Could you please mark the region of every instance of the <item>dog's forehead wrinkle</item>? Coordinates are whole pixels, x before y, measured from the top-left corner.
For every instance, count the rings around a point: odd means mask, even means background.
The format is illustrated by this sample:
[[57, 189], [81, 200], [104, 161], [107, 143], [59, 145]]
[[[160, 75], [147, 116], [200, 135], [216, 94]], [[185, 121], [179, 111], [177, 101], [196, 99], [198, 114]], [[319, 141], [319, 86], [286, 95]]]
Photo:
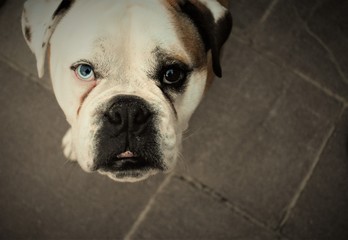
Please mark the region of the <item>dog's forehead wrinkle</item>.
[[119, 62], [122, 60], [117, 53], [117, 48], [113, 47], [116, 45], [114, 43], [110, 42], [106, 36], [96, 39], [93, 45], [94, 46], [93, 48], [94, 50], [92, 58], [93, 60], [100, 68], [105, 70], [110, 69], [111, 66], [119, 65]]
[[[142, 72], [148, 72], [152, 65], [158, 64], [159, 58], [159, 52], [161, 52], [162, 59], [177, 59], [189, 65], [200, 65], [193, 61], [198, 58], [189, 52], [185, 48], [182, 43], [180, 35], [177, 30], [178, 22], [173, 23], [173, 18], [167, 13], [166, 9], [161, 0], [149, 0], [145, 2], [138, 0], [133, 0], [125, 2], [121, 1], [114, 4], [119, 8], [109, 8], [104, 17], [95, 22], [93, 17], [89, 19], [84, 15], [86, 22], [84, 25], [91, 25], [91, 31], [96, 31], [95, 35], [99, 35], [90, 46], [93, 53], [92, 60], [101, 75], [106, 76], [117, 76], [117, 79], [123, 81], [132, 77], [139, 78]], [[103, 32], [95, 26], [106, 23]], [[161, 49], [157, 52], [157, 56], [153, 55], [154, 49]], [[74, 42], [80, 46], [79, 40]], [[119, 73], [122, 68], [122, 74]], [[122, 17], [118, 16], [122, 13]], [[82, 51], [83, 55], [86, 52]]]

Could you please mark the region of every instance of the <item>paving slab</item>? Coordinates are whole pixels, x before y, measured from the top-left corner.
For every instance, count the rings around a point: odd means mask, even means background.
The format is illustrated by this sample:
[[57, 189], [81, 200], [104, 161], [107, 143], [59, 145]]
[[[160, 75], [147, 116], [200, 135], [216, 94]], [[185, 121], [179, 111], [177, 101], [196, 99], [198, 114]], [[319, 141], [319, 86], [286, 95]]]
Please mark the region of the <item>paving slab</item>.
[[266, 240], [277, 239], [277, 237], [273, 232], [249, 222], [226, 207], [223, 202], [218, 202], [208, 195], [186, 183], [178, 178], [173, 178], [169, 184], [156, 198], [154, 206], [148, 214], [144, 223], [140, 225], [138, 229], [132, 237], [132, 239], [228, 239], [251, 240]]
[[329, 133], [331, 127], [342, 110], [342, 104], [327, 96], [321, 91], [301, 79], [297, 76], [264, 58], [240, 42], [232, 38], [228, 44], [224, 60], [223, 78], [217, 80], [192, 119], [191, 126], [184, 143], [183, 159], [178, 170], [178, 174], [188, 174], [214, 189], [225, 197], [272, 227], [277, 226], [289, 201], [296, 192], [302, 180], [307, 173], [325, 139]]
[[[231, 8], [234, 19], [234, 31], [225, 48], [223, 63], [223, 79], [217, 79], [193, 118], [184, 143], [183, 156], [176, 171], [177, 175], [156, 199], [149, 213], [135, 233], [134, 238], [165, 239], [196, 238], [209, 239], [347, 239], [347, 172], [346, 133], [347, 112], [343, 117], [324, 152], [314, 173], [282, 231], [286, 236], [275, 235], [271, 230], [278, 227], [291, 200], [299, 191], [299, 186], [320, 154], [320, 150], [330, 136], [332, 127], [342, 110], [342, 103], [336, 99], [348, 99], [347, 74], [347, 1], [309, 0], [304, 1], [254, 0], [232, 1]], [[35, 58], [25, 43], [21, 32], [20, 17], [24, 0], [0, 1], [0, 67], [2, 85], [0, 92], [2, 107], [0, 111], [0, 153], [2, 157], [0, 164], [0, 239], [121, 239], [127, 234], [162, 182], [164, 177], [160, 175], [138, 184], [119, 184], [99, 175], [85, 173], [75, 164], [71, 164], [64, 159], [60, 145], [61, 138], [68, 127], [52, 93], [46, 90], [51, 88], [47, 70], [43, 80], [37, 79]], [[183, 180], [188, 176], [220, 195], [219, 199]], [[247, 218], [232, 210], [233, 206], [247, 214]]]
[[348, 116], [348, 111], [346, 111], [341, 120], [337, 125], [334, 133], [327, 145], [312, 176], [298, 202], [292, 212], [288, 221], [283, 230], [284, 234], [291, 239], [314, 239], [321, 240], [328, 239], [343, 240], [348, 239], [348, 156], [347, 152]]
[[276, 61], [287, 66], [297, 72], [306, 76], [313, 81], [328, 89], [342, 98], [348, 100], [348, 69], [347, 65], [348, 59], [346, 53], [348, 50], [348, 34], [346, 26], [347, 22], [346, 14], [348, 7], [348, 1], [330, 1], [320, 0], [304, 1], [297, 0], [293, 1], [278, 1], [272, 12], [265, 22], [259, 26], [252, 40], [253, 46], [266, 54]]
[[160, 175], [138, 184], [125, 184], [117, 183], [101, 175], [84, 173], [76, 164], [69, 163], [63, 156], [61, 147], [61, 140], [64, 133], [67, 129], [67, 125], [52, 93], [46, 90], [42, 86], [27, 79], [4, 64], [0, 64], [1, 80], [0, 99], [2, 106], [0, 113], [0, 154], [2, 158], [0, 162], [0, 239], [120, 239], [126, 234], [162, 181], [162, 176]]
[[273, 0], [238, 0], [236, 1], [230, 1], [230, 9], [233, 19], [233, 34], [237, 35], [241, 37], [246, 37], [251, 35], [255, 29], [259, 24], [263, 17], [267, 12], [270, 7]]

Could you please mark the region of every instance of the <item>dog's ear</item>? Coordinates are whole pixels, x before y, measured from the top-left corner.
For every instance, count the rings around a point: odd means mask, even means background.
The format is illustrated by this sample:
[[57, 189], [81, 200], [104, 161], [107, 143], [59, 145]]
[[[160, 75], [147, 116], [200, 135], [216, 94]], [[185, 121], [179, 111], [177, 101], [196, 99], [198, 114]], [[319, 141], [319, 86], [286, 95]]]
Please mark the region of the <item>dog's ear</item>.
[[55, 28], [68, 9], [70, 8], [74, 1], [75, 0], [28, 0], [24, 5], [21, 22], [22, 24], [22, 31], [25, 39], [32, 52], [35, 54], [37, 65], [38, 74], [41, 79], [44, 73], [44, 68], [45, 58], [47, 47], [49, 43], [50, 38]]
[[229, 4], [229, 0], [181, 0], [178, 4], [182, 13], [184, 13], [192, 22], [196, 27], [204, 43], [205, 49], [207, 51], [211, 50], [213, 70], [216, 76], [220, 77], [222, 76], [220, 62], [220, 51], [223, 45], [227, 39], [231, 31], [232, 27], [232, 17], [230, 13], [228, 8]]

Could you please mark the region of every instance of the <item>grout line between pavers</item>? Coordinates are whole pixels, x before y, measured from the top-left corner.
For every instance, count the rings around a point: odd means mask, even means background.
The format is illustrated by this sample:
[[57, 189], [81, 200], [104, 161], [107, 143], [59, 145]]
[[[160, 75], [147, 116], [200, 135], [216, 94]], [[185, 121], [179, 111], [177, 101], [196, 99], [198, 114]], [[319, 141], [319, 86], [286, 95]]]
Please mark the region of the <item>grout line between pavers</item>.
[[[321, 91], [326, 95], [340, 102], [346, 106], [348, 106], [348, 100], [333, 92], [333, 91], [319, 83], [300, 71], [288, 65], [282, 61], [276, 61], [273, 59], [280, 59], [269, 52], [265, 52], [255, 47], [246, 39], [240, 36], [236, 35], [234, 35], [230, 36], [239, 42], [245, 45], [257, 53], [262, 57], [266, 59], [274, 64], [278, 66], [286, 69], [290, 71], [300, 77], [308, 83], [312, 85]], [[337, 65], [334, 66], [337, 67]]]
[[279, 0], [273, 0], [269, 5], [268, 7], [260, 19], [259, 24], [261, 24], [265, 22], [268, 18], [272, 12], [274, 8], [277, 4]]
[[280, 238], [284, 237], [280, 233], [275, 231], [262, 222], [258, 220], [252, 216], [244, 210], [232, 203], [225, 197], [208, 186], [197, 180], [191, 177], [183, 175], [175, 175], [176, 178], [184, 182], [185, 182], [197, 190], [201, 191], [206, 194], [210, 197], [226, 206], [228, 209], [244, 219], [245, 220], [249, 222], [266, 230], [275, 234]]
[[2, 54], [0, 54], [0, 61], [8, 66], [18, 73], [32, 81], [36, 83], [40, 86], [49, 91], [50, 92], [52, 92], [52, 89], [51, 89], [44, 84], [41, 83], [40, 79], [36, 77], [31, 73], [27, 71], [21, 66], [17, 64], [13, 61], [4, 55]]
[[249, 44], [251, 43], [252, 45], [252, 39], [255, 35], [257, 31], [255, 30], [259, 27], [266, 22], [269, 17], [272, 13], [277, 4], [278, 4], [279, 0], [274, 0], [270, 2], [267, 7], [264, 11], [262, 16], [260, 18], [256, 24], [255, 24], [249, 29], [249, 33], [245, 33], [245, 35], [249, 40]]
[[170, 173], [164, 180], [157, 189], [156, 191], [152, 196], [143, 210], [139, 215], [127, 234], [125, 235], [124, 240], [131, 240], [133, 235], [135, 234], [141, 224], [145, 221], [148, 214], [152, 208], [155, 202], [157, 197], [170, 182], [172, 177], [174, 174], [175, 173]]
[[333, 52], [321, 38], [310, 29], [308, 22], [316, 10], [319, 6], [318, 4], [315, 8], [313, 8], [309, 18], [307, 22], [303, 19], [302, 18], [295, 7], [293, 7], [293, 9], [295, 13], [302, 22], [303, 25], [306, 31], [311, 37], [317, 41], [326, 52], [328, 55], [330, 60], [336, 69], [341, 78], [343, 82], [348, 83], [348, 80], [344, 73]]
[[347, 100], [335, 93], [331, 90], [323, 86], [319, 83], [313, 80], [309, 77], [296, 69], [292, 69], [286, 66], [286, 68], [287, 68], [293, 72], [295, 74], [308, 83], [309, 83], [314, 86], [320, 90], [326, 95], [332, 98], [333, 98], [344, 105], [348, 105], [348, 104]]
[[241, 43], [246, 45], [262, 57], [266, 59], [274, 64], [291, 72], [298, 76], [303, 80], [316, 88], [322, 92], [327, 96], [334, 99], [339, 102], [343, 104], [344, 106], [348, 106], [348, 102], [346, 99], [335, 93], [333, 91], [319, 83], [300, 71], [296, 69], [295, 69], [281, 61], [277, 61], [274, 59], [278, 59], [278, 58], [270, 53], [266, 53], [252, 46], [244, 39], [237, 36], [231, 36], [235, 39]]
[[[333, 124], [328, 133], [325, 137], [324, 140], [320, 146], [319, 150], [312, 163], [307, 173], [304, 177], [299, 186], [297, 191], [286, 208], [285, 209], [283, 216], [277, 229], [281, 233], [282, 229], [285, 225], [291, 214], [292, 210], [296, 205], [298, 201], [306, 187], [314, 172], [327, 145], [327, 144], [331, 138], [336, 128], [336, 124]], [[344, 111], [345, 107], [343, 107], [340, 114], [338, 119], [340, 119]]]

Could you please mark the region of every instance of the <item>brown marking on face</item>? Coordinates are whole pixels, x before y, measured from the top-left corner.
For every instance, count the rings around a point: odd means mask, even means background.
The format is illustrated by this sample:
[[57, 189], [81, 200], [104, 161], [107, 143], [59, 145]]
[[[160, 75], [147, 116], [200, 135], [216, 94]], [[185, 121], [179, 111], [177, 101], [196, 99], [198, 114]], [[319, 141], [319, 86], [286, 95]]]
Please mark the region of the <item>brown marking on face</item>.
[[[206, 55], [203, 42], [200, 39], [201, 37], [194, 25], [184, 15], [180, 13], [179, 0], [165, 0], [165, 4], [171, 15], [175, 23], [176, 30], [186, 50], [193, 56], [194, 56], [195, 62], [200, 63], [199, 66], [206, 65], [207, 69], [207, 79], [205, 88], [205, 92], [209, 89], [212, 83], [215, 78], [215, 74], [213, 68], [211, 50]], [[208, 10], [205, 5], [197, 0], [190, 0], [199, 10], [203, 12]], [[229, 4], [229, 0], [218, 0], [219, 3], [228, 9]]]
[[[178, 0], [165, 0], [164, 4], [165, 4], [166, 8], [168, 11], [175, 26], [175, 29], [179, 38], [183, 45], [185, 50], [192, 59], [193, 65], [196, 67], [200, 67], [206, 64], [206, 58], [204, 49], [204, 45], [200, 39], [200, 35], [192, 22], [188, 19], [180, 12], [180, 8], [178, 4]], [[179, 59], [182, 58], [178, 56]]]
[[94, 81], [93, 82], [89, 88], [87, 90], [81, 97], [80, 99], [80, 103], [78, 108], [77, 111], [77, 116], [79, 115], [82, 105], [83, 104], [85, 100], [93, 89], [96, 87], [97, 83], [98, 82]]

